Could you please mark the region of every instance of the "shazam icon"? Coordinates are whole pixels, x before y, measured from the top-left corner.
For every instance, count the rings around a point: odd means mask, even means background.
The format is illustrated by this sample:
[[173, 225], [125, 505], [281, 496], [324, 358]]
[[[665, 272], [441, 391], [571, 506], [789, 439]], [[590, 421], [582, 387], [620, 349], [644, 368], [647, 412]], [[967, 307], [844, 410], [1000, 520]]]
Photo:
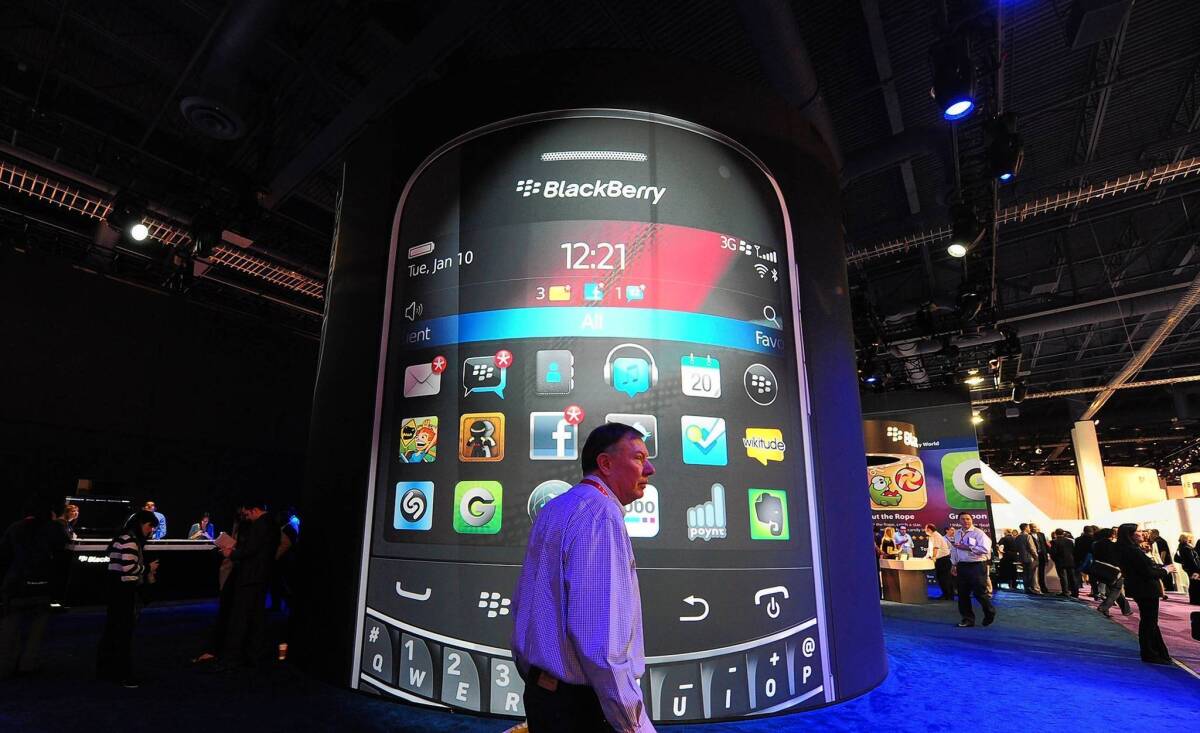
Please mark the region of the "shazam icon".
[[421, 481], [419, 482], [399, 482], [396, 486], [396, 495], [393, 527], [398, 530], [430, 530], [432, 526], [432, 519], [434, 486], [433, 482]]

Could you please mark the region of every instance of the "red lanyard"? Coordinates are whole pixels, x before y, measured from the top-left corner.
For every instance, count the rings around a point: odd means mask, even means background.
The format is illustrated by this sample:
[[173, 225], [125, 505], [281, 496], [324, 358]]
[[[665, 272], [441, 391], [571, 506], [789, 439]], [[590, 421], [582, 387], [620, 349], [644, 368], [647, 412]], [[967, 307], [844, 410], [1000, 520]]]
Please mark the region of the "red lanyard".
[[599, 483], [596, 481], [586, 477], [581, 480], [581, 482], [592, 486], [606, 496], [610, 493]]

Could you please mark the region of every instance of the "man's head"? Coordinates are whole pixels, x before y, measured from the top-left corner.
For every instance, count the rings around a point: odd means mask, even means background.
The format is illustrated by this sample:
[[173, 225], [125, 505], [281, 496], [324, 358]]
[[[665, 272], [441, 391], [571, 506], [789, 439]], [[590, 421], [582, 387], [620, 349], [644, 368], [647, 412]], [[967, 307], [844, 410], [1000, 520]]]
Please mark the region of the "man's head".
[[1032, 533], [1036, 533], [1040, 531], [1037, 524], [1035, 523], [1029, 523], [1029, 531]]
[[156, 503], [152, 500], [147, 500], [142, 507], [144, 511], [152, 512], [156, 512]]
[[907, 534], [907, 529], [905, 525], [899, 525], [897, 529], [898, 533], [901, 534]]
[[926, 534], [933, 534], [937, 532], [937, 527], [931, 523], [924, 526], [924, 530]]
[[268, 508], [266, 501], [256, 499], [245, 502], [241, 511], [241, 516], [251, 521], [256, 521], [266, 513]]
[[1029, 531], [1029, 529], [1030, 525], [1026, 523], [1020, 523], [1019, 528], [1021, 533], [1025, 533]]
[[1160, 537], [1160, 533], [1158, 529], [1149, 529], [1148, 532], [1148, 538], [1152, 541], [1156, 540]]
[[620, 503], [624, 505], [641, 498], [644, 492], [648, 479], [655, 471], [648, 457], [648, 452], [641, 432], [634, 427], [620, 423], [606, 423], [593, 430], [589, 435], [582, 450], [581, 463], [583, 474], [597, 474], [613, 492]]
[[963, 513], [961, 517], [963, 528], [964, 530], [968, 530], [972, 529], [973, 525], [973, 516], [968, 513]]

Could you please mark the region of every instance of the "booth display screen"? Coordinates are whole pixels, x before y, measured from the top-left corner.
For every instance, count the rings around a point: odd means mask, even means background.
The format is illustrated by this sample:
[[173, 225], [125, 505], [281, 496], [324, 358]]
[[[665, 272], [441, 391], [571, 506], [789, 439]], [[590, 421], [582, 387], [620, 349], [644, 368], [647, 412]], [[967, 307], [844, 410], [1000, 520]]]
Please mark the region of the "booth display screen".
[[357, 687], [410, 701], [498, 715], [522, 716], [522, 687], [509, 650], [511, 597], [536, 512], [580, 479], [579, 453], [590, 430], [606, 421], [621, 421], [642, 430], [656, 471], [642, 499], [626, 508], [625, 523], [635, 551], [642, 595], [647, 665], [641, 684], [653, 720], [731, 719], [824, 703], [833, 697], [827, 677], [807, 443], [805, 388], [786, 215], [776, 186], [760, 163], [730, 140], [679, 120], [609, 110], [556, 113], [514, 120], [477, 131], [444, 147], [417, 170], [396, 206], [391, 245], [392, 270], [381, 359], [366, 548], [364, 555]]

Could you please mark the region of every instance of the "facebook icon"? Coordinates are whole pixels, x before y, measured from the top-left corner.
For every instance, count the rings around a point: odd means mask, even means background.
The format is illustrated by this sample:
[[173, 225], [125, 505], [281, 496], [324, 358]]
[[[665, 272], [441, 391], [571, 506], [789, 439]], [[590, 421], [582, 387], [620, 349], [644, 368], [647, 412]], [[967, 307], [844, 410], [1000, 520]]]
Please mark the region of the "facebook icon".
[[535, 460], [576, 460], [578, 456], [578, 426], [568, 423], [562, 412], [531, 412], [530, 417], [530, 459]]

